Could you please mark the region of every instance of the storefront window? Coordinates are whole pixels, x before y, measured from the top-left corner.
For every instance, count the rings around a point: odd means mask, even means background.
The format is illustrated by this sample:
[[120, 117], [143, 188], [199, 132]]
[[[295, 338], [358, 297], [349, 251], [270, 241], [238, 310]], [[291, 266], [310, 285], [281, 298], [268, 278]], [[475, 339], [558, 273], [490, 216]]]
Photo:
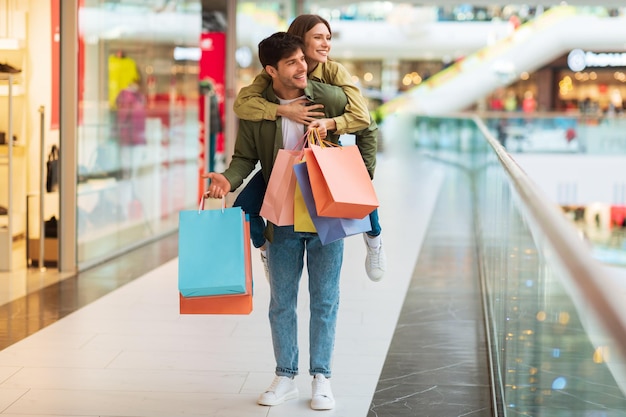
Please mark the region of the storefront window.
[[200, 1], [166, 2], [159, 0], [146, 0], [142, 2], [108, 1], [86, 1], [79, 14], [80, 39], [79, 57], [78, 188], [77, 205], [78, 264], [87, 264], [152, 238], [176, 230], [179, 210], [197, 205], [198, 183], [198, 56], [197, 52], [202, 22]]
[[578, 110], [583, 116], [591, 118], [619, 116], [623, 115], [624, 110], [623, 99], [626, 95], [626, 74], [624, 66], [613, 68], [592, 68], [577, 72], [563, 70], [558, 73], [559, 103], [560, 109], [567, 110]]

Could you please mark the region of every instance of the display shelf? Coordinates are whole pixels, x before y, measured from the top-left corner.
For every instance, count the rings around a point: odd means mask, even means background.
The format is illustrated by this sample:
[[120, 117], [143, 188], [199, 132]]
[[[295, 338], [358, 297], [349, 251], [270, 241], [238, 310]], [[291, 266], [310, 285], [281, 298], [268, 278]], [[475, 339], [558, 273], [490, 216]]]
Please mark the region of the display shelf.
[[25, 43], [23, 39], [13, 38], [8, 38], [0, 37], [0, 51], [15, 51], [20, 50], [24, 48]]
[[6, 268], [2, 266], [8, 265], [11, 263], [12, 251], [12, 240], [9, 235], [8, 229], [3, 227], [0, 230], [0, 271]]
[[[12, 89], [12, 93], [13, 97], [19, 97], [23, 96], [25, 91], [22, 85], [20, 84], [13, 84]], [[8, 97], [9, 95], [9, 85], [7, 84], [3, 84], [5, 85], [0, 85], [0, 97]]]
[[[41, 266], [39, 260], [41, 255], [39, 251], [44, 250], [43, 262], [43, 266], [56, 266], [58, 261], [59, 248], [58, 231], [55, 227], [50, 227], [49, 222], [52, 218], [59, 219], [59, 193], [55, 191], [43, 193], [44, 202], [40, 201], [41, 193], [31, 193], [27, 194], [26, 212], [27, 223], [26, 234], [26, 264], [32, 267]], [[40, 245], [40, 240], [42, 236], [42, 227], [43, 225], [45, 236], [43, 249]], [[43, 214], [41, 213], [43, 202]]]
[[[25, 201], [26, 179], [27, 175], [26, 162], [26, 150], [23, 142], [25, 138], [24, 108], [26, 103], [21, 97], [25, 94], [23, 69], [24, 55], [19, 43], [5, 39], [0, 39], [0, 51], [3, 57], [0, 70], [19, 69], [17, 73], [0, 72], [0, 129], [4, 134], [5, 144], [0, 145], [0, 205], [7, 208], [6, 223], [0, 227], [0, 271], [12, 271], [14, 266], [13, 257], [13, 242], [24, 237], [26, 228]], [[16, 137], [17, 141], [12, 140]]]
[[[18, 73], [13, 73], [5, 72], [0, 69], [0, 80], [2, 80], [6, 81], [11, 80], [15, 83], [21, 83], [22, 81], [22, 72], [20, 68]], [[6, 63], [2, 62], [0, 64], [4, 64]]]

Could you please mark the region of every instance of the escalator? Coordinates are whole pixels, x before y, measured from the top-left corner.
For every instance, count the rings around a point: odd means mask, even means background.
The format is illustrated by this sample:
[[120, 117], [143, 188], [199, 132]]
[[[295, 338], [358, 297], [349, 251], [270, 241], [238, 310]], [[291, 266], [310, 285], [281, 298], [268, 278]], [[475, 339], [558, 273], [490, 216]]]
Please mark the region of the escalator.
[[587, 9], [568, 6], [560, 6], [549, 10], [534, 20], [521, 26], [509, 36], [468, 56], [430, 78], [425, 82], [382, 105], [380, 109], [382, 117], [397, 111], [428, 115], [448, 114], [466, 109], [497, 88], [508, 85], [518, 80], [521, 73], [535, 71], [572, 49], [592, 49], [598, 51], [608, 51], [623, 50], [626, 34], [626, 17], [604, 17], [591, 13]]

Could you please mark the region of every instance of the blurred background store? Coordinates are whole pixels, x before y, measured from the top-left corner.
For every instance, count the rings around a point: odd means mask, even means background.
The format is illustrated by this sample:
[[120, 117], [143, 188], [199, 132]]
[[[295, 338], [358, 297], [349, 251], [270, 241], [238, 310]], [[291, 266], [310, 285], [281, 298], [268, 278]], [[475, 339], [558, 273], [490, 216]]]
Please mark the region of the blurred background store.
[[[0, 190], [0, 270], [13, 271], [39, 266], [40, 251], [45, 264], [69, 273], [86, 268], [177, 230], [177, 211], [195, 205], [201, 184], [197, 177], [201, 170], [224, 165], [236, 126], [229, 104], [240, 87], [249, 83], [259, 70], [255, 44], [275, 30], [285, 30], [294, 14], [305, 11], [322, 15], [333, 25], [332, 57], [344, 63], [367, 99], [373, 116], [379, 121], [401, 111], [427, 116], [466, 111], [481, 112], [504, 143], [521, 151], [577, 152], [605, 146], [587, 142], [587, 137], [601, 130], [609, 137], [621, 121], [626, 84], [626, 55], [623, 44], [623, 8], [619, 5], [513, 4], [509, 5], [469, 4], [453, 1], [430, 2], [184, 1], [114, 1], [2, 0], [1, 15], [3, 31], [0, 38], [1, 86], [0, 140], [5, 159]], [[138, 101], [130, 111], [118, 108], [118, 95], [133, 83]], [[77, 56], [71, 65], [61, 59], [62, 39], [76, 39], [65, 47], [69, 57]], [[418, 120], [414, 141], [420, 146], [430, 141], [428, 135], [417, 136], [424, 124]], [[523, 120], [532, 112], [534, 129], [524, 129]], [[48, 164], [54, 145], [62, 162]], [[567, 206], [585, 205], [586, 201], [562, 201]], [[42, 187], [52, 174], [56, 185]], [[62, 19], [73, 19], [75, 25], [59, 24]], [[49, 229], [42, 243], [40, 230]]]

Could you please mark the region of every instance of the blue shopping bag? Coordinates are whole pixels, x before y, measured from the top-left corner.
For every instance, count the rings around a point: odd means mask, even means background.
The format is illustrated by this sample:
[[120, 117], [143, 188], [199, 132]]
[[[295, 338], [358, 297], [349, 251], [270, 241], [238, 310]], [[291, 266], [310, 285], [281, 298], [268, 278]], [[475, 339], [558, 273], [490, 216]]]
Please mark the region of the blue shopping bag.
[[199, 210], [185, 210], [179, 212], [179, 241], [178, 288], [181, 295], [186, 297], [238, 294], [246, 293], [245, 231], [245, 214], [240, 207], [204, 210], [202, 202]]
[[366, 232], [371, 230], [371, 223], [368, 215], [361, 219], [331, 217], [319, 216], [316, 210], [316, 206], [313, 195], [306, 163], [298, 163], [293, 166], [297, 181], [306, 205], [321, 242], [325, 245], [348, 236]]

